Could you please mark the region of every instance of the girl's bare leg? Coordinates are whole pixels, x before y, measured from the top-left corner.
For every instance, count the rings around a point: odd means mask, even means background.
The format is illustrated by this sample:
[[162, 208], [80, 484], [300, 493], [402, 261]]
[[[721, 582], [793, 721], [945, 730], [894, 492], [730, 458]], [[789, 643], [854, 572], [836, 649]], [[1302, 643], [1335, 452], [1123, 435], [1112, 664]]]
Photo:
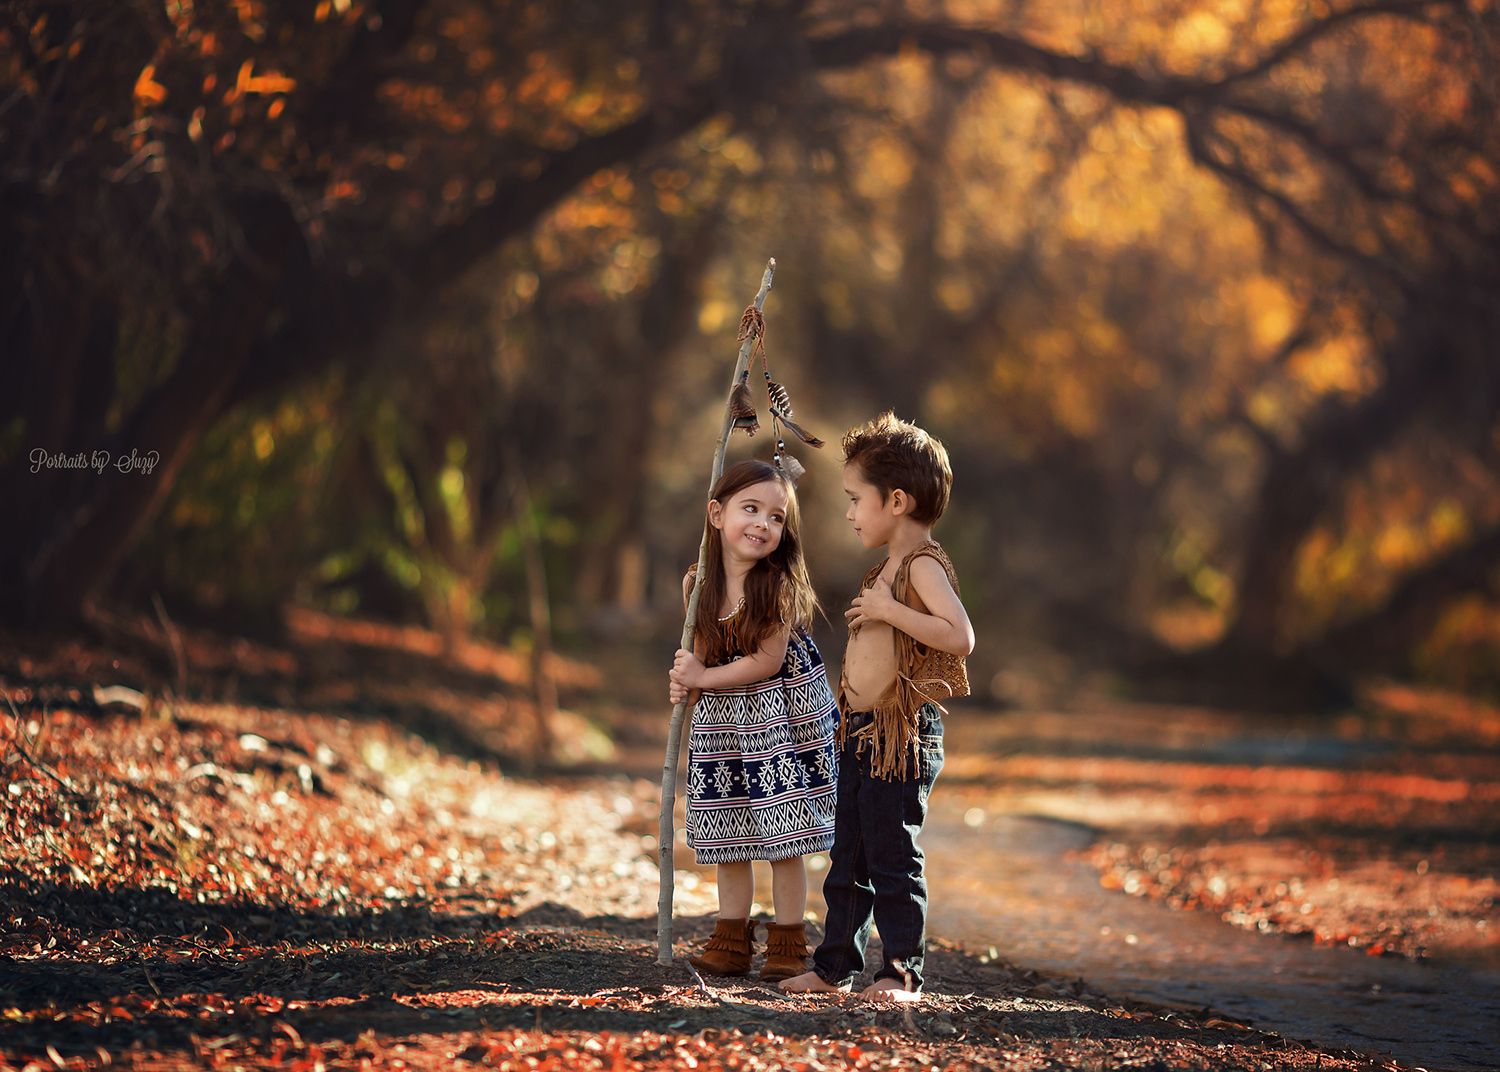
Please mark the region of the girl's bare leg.
[[750, 862], [745, 861], [717, 865], [717, 877], [719, 904], [719, 916], [723, 919], [745, 919], [749, 917], [754, 891], [753, 874]]
[[802, 923], [807, 902], [807, 883], [803, 856], [798, 856], [771, 862], [775, 922], [784, 925]]
[[[802, 922], [806, 910], [807, 890], [804, 860], [801, 856], [772, 863], [775, 917], [777, 924], [794, 924]], [[844, 993], [852, 989], [847, 985], [840, 987], [828, 983], [811, 970], [781, 981], [777, 986], [785, 993]]]

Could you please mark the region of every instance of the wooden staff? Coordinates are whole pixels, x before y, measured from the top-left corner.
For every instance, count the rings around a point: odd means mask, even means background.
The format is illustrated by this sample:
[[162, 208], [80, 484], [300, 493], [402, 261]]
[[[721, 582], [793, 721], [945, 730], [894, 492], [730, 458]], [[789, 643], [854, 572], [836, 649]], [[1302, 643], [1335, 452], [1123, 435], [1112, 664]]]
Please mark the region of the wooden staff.
[[[658, 963], [666, 966], [672, 962], [672, 921], [674, 886], [674, 809], [682, 730], [687, 705], [685, 701], [674, 705], [668, 731], [662, 781], [659, 839], [659, 870]], [[697, 571], [687, 605], [680, 647], [691, 651], [694, 627], [700, 595], [707, 569], [708, 540], [706, 528], [700, 543]], [[734, 424], [731, 408], [727, 403], [722, 432], [714, 457], [708, 493], [710, 496], [723, 471], [725, 455]], [[731, 393], [747, 370], [750, 356], [756, 342], [756, 332], [750, 331], [741, 342], [730, 386]], [[752, 306], [760, 312], [772, 284], [776, 263], [773, 257], [768, 263]]]

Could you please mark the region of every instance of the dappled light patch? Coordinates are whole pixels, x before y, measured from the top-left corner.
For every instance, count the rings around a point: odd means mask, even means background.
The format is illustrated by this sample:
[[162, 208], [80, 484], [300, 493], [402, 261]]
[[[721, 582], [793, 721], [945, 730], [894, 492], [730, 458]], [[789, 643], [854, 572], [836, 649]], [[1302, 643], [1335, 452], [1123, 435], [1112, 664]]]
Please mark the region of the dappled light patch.
[[[844, 1069], [1217, 1068], [1368, 1069], [1361, 1056], [1316, 1049], [1218, 1017], [1111, 1000], [1081, 980], [1047, 977], [936, 939], [929, 959], [934, 986], [922, 1004], [898, 1009], [844, 998], [794, 1000], [750, 979], [725, 985], [655, 961], [655, 866], [650, 835], [656, 786], [642, 779], [522, 780], [445, 752], [382, 721], [231, 705], [178, 703], [127, 713], [33, 706], [33, 686], [6, 686], [19, 712], [3, 718], [4, 870], [0, 874], [0, 1070], [120, 1067], [144, 1069], [267, 1067], [294, 1069]], [[677, 953], [684, 954], [713, 911], [711, 890], [683, 875], [678, 891]]]
[[1098, 837], [1082, 855], [1097, 869], [1104, 888], [1215, 914], [1234, 925], [1262, 932], [1309, 936], [1320, 944], [1352, 946], [1373, 954], [1495, 956], [1500, 947], [1494, 908], [1500, 889], [1500, 765], [1495, 749], [1500, 708], [1433, 689], [1374, 682], [1358, 711], [1271, 721], [1255, 713], [1090, 700], [1074, 710], [958, 721], [944, 777], [959, 786], [978, 823], [995, 814], [1037, 815], [1088, 825]]

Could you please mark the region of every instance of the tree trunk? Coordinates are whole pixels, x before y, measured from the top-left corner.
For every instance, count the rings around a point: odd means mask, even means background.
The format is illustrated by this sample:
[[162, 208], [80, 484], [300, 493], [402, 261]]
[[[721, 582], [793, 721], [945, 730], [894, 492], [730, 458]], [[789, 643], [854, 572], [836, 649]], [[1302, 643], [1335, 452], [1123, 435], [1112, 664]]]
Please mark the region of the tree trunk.
[[1294, 450], [1273, 453], [1262, 479], [1239, 580], [1237, 612], [1219, 647], [1227, 650], [1285, 654], [1278, 632], [1282, 609], [1290, 599], [1297, 552], [1321, 518], [1333, 507], [1346, 484], [1453, 388], [1454, 338], [1424, 313], [1414, 311], [1388, 352], [1385, 380], [1372, 393], [1352, 405], [1327, 409]]
[[658, 269], [624, 338], [616, 340], [611, 367], [630, 370], [629, 374], [605, 379], [605, 407], [632, 416], [620, 423], [597, 460], [601, 479], [600, 529], [591, 541], [593, 551], [585, 557], [579, 581], [580, 600], [592, 606], [630, 612], [641, 555], [640, 542], [624, 535], [642, 531], [646, 501], [642, 493], [650, 466], [655, 426], [652, 416], [653, 399], [670, 375], [670, 357], [691, 328], [707, 279], [706, 267], [714, 251], [722, 215], [716, 204], [663, 247]]
[[535, 507], [526, 478], [520, 451], [512, 441], [507, 448], [507, 462], [513, 495], [513, 512], [518, 521], [527, 585], [529, 618], [532, 635], [532, 645], [530, 665], [535, 711], [533, 743], [533, 760], [542, 761], [550, 757], [554, 744], [552, 725], [558, 706], [557, 688], [552, 669], [552, 629], [550, 600], [541, 535], [536, 520]]

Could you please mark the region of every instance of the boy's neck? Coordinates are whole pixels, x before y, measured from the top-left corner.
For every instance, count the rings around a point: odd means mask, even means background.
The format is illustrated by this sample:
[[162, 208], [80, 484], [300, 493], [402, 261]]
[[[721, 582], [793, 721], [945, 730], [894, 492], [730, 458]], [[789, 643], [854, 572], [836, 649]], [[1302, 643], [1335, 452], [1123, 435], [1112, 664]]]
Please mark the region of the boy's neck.
[[886, 549], [890, 558], [897, 560], [904, 559], [907, 554], [932, 539], [932, 526], [912, 521], [899, 524], [886, 545]]

